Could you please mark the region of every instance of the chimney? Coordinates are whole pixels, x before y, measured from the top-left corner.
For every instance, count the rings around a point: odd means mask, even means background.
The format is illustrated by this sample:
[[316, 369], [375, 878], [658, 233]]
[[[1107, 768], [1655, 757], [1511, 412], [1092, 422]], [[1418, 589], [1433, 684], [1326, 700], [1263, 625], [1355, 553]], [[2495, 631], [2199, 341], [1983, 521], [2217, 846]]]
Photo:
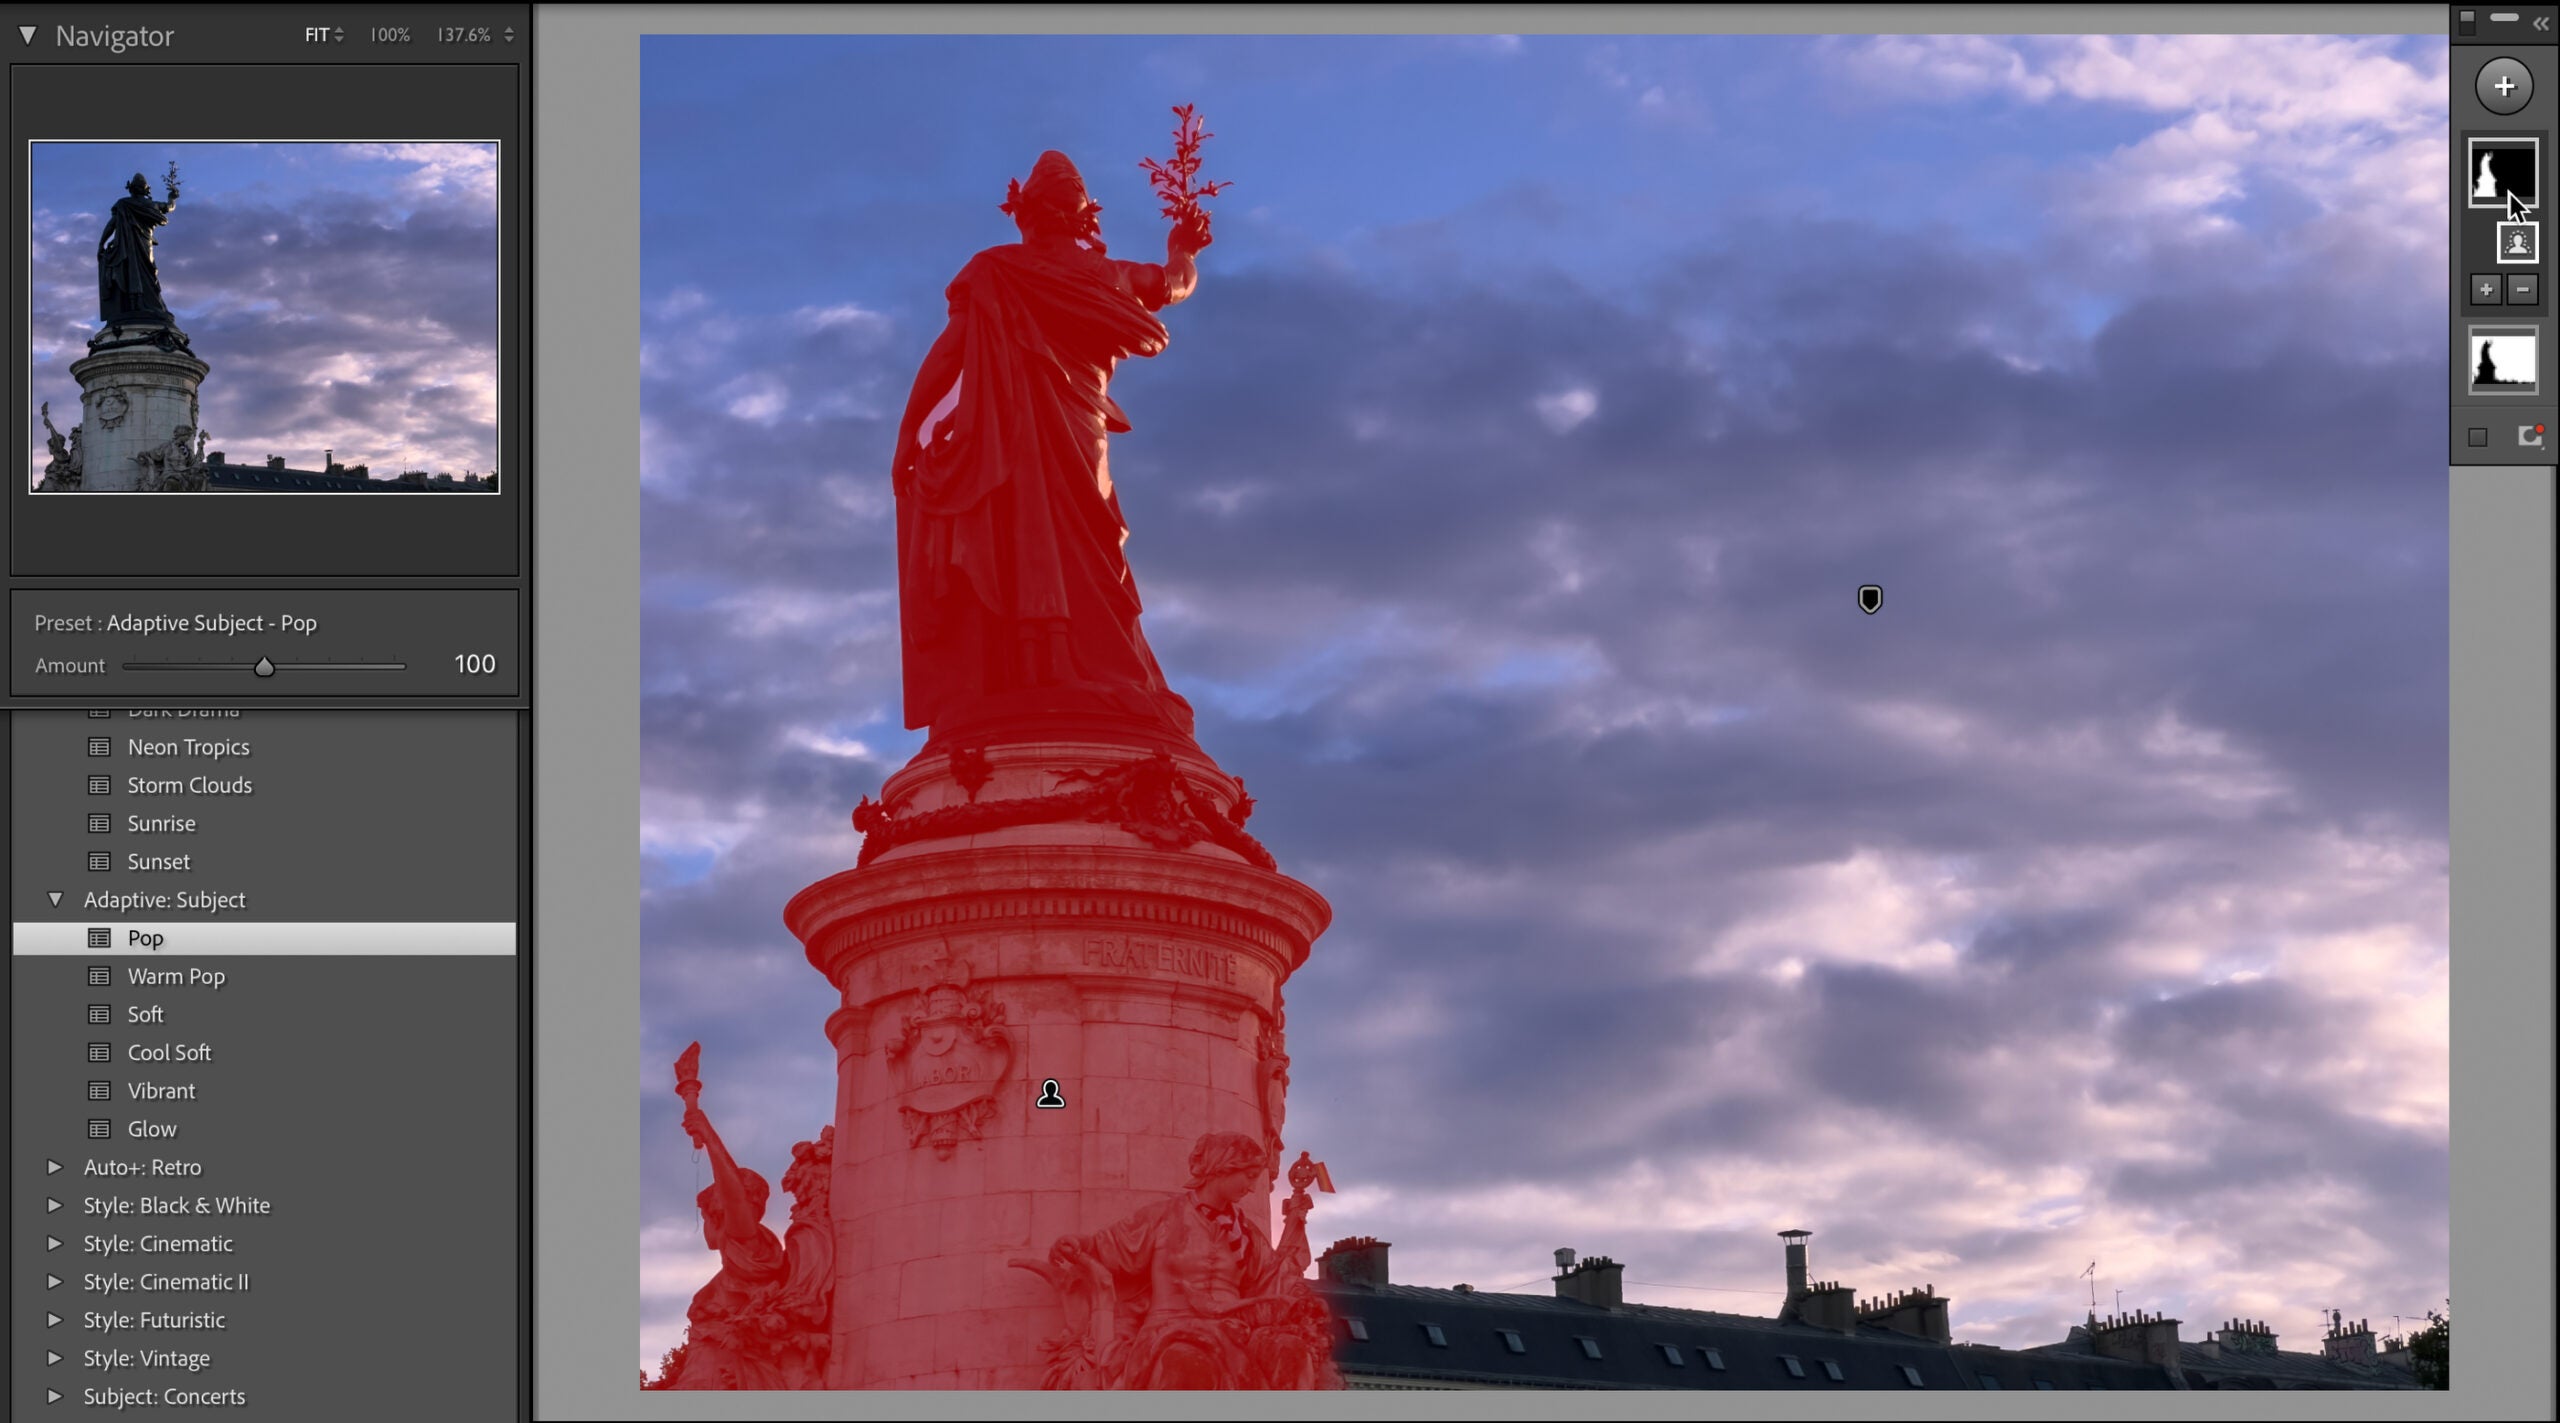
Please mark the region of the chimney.
[[1808, 1282], [1808, 1231], [1793, 1229], [1778, 1233], [1785, 1242], [1788, 1293], [1779, 1315], [1780, 1322], [1803, 1323], [1843, 1332], [1854, 1332], [1857, 1322], [1855, 1292], [1839, 1282]]
[[2189, 1388], [2183, 1372], [2177, 1320], [2138, 1311], [2100, 1319], [2092, 1315], [2088, 1330], [2092, 1347], [2100, 1356], [2161, 1367], [2177, 1389]]
[[1606, 1256], [1593, 1256], [1582, 1259], [1578, 1264], [1562, 1265], [1566, 1252], [1559, 1252], [1560, 1273], [1554, 1277], [1557, 1297], [1600, 1307], [1616, 1307], [1622, 1304], [1622, 1265]]
[[1317, 1263], [1320, 1278], [1347, 1284], [1375, 1287], [1389, 1284], [1389, 1252], [1391, 1243], [1364, 1236], [1340, 1238], [1327, 1248]]
[[1840, 1282], [1829, 1281], [1811, 1283], [1797, 1304], [1796, 1321], [1815, 1327], [1854, 1334], [1858, 1322], [1854, 1289]]
[[1811, 1233], [1799, 1228], [1779, 1232], [1780, 1238], [1786, 1242], [1785, 1248], [1787, 1303], [1791, 1308], [1806, 1293], [1808, 1278], [1807, 1242]]
[[1903, 1291], [1859, 1303], [1856, 1312], [1857, 1323], [1877, 1326], [1901, 1334], [1942, 1344], [1951, 1342], [1947, 1298], [1935, 1295], [1933, 1285], [1925, 1284], [1916, 1291]]
[[2368, 1321], [2344, 1322], [2338, 1311], [2331, 1311], [2331, 1326], [2322, 1341], [2323, 1356], [2333, 1362], [2370, 1367], [2376, 1360], [2375, 1342]]
[[2277, 1352], [2277, 1337], [2265, 1322], [2233, 1319], [2229, 1321], [2211, 1337], [2221, 1350], [2233, 1353], [2253, 1355], [2271, 1355]]

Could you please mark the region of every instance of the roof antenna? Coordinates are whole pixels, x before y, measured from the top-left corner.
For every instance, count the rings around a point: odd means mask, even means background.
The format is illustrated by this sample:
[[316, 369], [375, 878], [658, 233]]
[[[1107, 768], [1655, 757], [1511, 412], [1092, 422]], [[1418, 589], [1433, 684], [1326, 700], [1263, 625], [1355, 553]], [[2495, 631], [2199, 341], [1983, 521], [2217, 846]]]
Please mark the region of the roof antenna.
[[2094, 1273], [2098, 1264], [2093, 1260], [2087, 1268], [2082, 1273], [2082, 1277], [2090, 1281], [2090, 1313], [2093, 1320], [2096, 1301], [2096, 1288], [2094, 1280]]

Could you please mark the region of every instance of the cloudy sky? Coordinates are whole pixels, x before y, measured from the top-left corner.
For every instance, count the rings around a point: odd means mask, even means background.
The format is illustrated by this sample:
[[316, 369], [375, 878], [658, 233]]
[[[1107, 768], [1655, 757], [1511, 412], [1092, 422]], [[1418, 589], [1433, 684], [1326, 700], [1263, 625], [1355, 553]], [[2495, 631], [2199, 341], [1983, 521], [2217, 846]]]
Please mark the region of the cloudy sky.
[[[52, 403], [55, 424], [67, 432], [80, 415], [80, 388], [67, 371], [98, 327], [96, 246], [112, 206], [137, 171], [158, 184], [172, 160], [178, 165], [182, 199], [156, 246], [164, 298], [211, 370], [200, 392], [201, 420], [214, 448], [243, 463], [280, 455], [294, 468], [318, 469], [324, 449], [346, 464], [369, 463], [379, 478], [412, 469], [490, 472], [496, 465], [497, 236], [495, 143], [414, 144], [42, 143], [32, 145], [33, 283], [31, 320], [35, 401]], [[38, 477], [46, 460], [43, 424], [31, 407], [30, 452]]]
[[643, 1360], [655, 1362], [707, 1274], [667, 1062], [700, 1038], [714, 1116], [769, 1175], [831, 1112], [830, 994], [778, 920], [790, 893], [854, 860], [848, 811], [920, 744], [899, 726], [888, 458], [896, 415], [960, 264], [1013, 233], [996, 204], [1047, 146], [1082, 163], [1117, 256], [1162, 256], [1138, 157], [1166, 152], [1167, 105], [1199, 103], [1224, 195], [1200, 295], [1169, 316], [1172, 348], [1115, 385], [1136, 426], [1112, 451], [1152, 639], [1211, 751], [1262, 798], [1254, 829], [1337, 913], [1290, 993], [1293, 1133], [1341, 1182], [1312, 1230], [1392, 1239], [1400, 1279], [1544, 1291], [1555, 1246], [1622, 1259], [1636, 1299], [1768, 1314], [1782, 1285], [1777, 1229], [1812, 1228], [1815, 1270], [1871, 1292], [1935, 1282], [1966, 1340], [2051, 1342], [2099, 1296], [2211, 1326], [2248, 1314], [2307, 1347], [2321, 1308], [2386, 1321], [2447, 1295], [2446, 522], [2442, 426], [2446, 57], [2441, 39], [1531, 39], [650, 39], [644, 48]]

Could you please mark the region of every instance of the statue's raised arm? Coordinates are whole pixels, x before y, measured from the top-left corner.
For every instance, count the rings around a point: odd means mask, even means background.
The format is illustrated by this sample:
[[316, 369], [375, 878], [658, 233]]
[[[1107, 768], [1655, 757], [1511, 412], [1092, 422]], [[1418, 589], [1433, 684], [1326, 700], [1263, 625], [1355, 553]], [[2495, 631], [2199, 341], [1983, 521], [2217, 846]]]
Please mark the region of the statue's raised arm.
[[1212, 243], [1211, 222], [1204, 201], [1233, 185], [1227, 182], [1202, 181], [1198, 178], [1204, 141], [1209, 137], [1193, 105], [1175, 106], [1174, 156], [1169, 160], [1141, 159], [1141, 164], [1163, 204], [1162, 213], [1170, 222], [1164, 277], [1164, 305], [1178, 304], [1192, 294], [1198, 282], [1195, 256]]

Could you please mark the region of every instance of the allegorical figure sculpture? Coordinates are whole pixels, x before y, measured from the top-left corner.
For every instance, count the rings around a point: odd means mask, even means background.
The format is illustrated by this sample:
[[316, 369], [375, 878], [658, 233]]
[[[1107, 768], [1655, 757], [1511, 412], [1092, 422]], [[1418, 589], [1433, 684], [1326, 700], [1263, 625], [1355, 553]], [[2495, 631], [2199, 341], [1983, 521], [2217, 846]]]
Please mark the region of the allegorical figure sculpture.
[[99, 319], [110, 325], [141, 320], [172, 320], [162, 294], [155, 258], [154, 231], [168, 221], [180, 197], [176, 166], [172, 164], [165, 178], [166, 201], [154, 200], [146, 177], [137, 172], [127, 184], [127, 196], [114, 203], [98, 243]]
[[1304, 1224], [1322, 1167], [1303, 1158], [1289, 1173], [1294, 1192], [1282, 1205], [1286, 1226], [1276, 1248], [1237, 1204], [1267, 1181], [1270, 1158], [1261, 1139], [1241, 1133], [1211, 1132], [1199, 1138], [1189, 1156], [1189, 1187], [1090, 1236], [1061, 1236], [1044, 1261], [1016, 1260], [1049, 1281], [1069, 1315], [1069, 1329], [1051, 1344], [1045, 1387], [1068, 1389], [1295, 1389], [1343, 1387], [1330, 1355], [1329, 1314], [1302, 1277], [1310, 1259]]
[[677, 1094], [685, 1101], [683, 1128], [710, 1161], [712, 1181], [698, 1196], [706, 1247], [720, 1253], [721, 1269], [696, 1294], [688, 1310], [688, 1335], [679, 1374], [661, 1386], [679, 1390], [784, 1390], [824, 1388], [834, 1270], [826, 1183], [831, 1161], [832, 1128], [797, 1146], [783, 1184], [796, 1195], [787, 1244], [762, 1223], [771, 1189], [763, 1176], [737, 1164], [700, 1107], [699, 1044], [693, 1044], [677, 1062]]
[[47, 433], [48, 462], [39, 486], [40, 490], [73, 490], [81, 487], [83, 464], [81, 444], [82, 427], [76, 424], [67, 437], [50, 420], [50, 401], [40, 405], [40, 415]]
[[894, 466], [906, 725], [942, 731], [1004, 714], [1101, 714], [1189, 736], [1192, 710], [1168, 685], [1140, 629], [1141, 600], [1122, 546], [1128, 534], [1108, 463], [1109, 435], [1133, 428], [1108, 389], [1119, 361], [1164, 351], [1168, 332], [1155, 313], [1192, 295], [1198, 281], [1194, 256], [1211, 242], [1207, 217], [1194, 199], [1217, 188], [1183, 189], [1162, 265], [1111, 258], [1101, 238], [1095, 203], [1071, 160], [1050, 150], [1002, 204], [1022, 240], [979, 252], [946, 288], [949, 322], [924, 359], [900, 424]]

